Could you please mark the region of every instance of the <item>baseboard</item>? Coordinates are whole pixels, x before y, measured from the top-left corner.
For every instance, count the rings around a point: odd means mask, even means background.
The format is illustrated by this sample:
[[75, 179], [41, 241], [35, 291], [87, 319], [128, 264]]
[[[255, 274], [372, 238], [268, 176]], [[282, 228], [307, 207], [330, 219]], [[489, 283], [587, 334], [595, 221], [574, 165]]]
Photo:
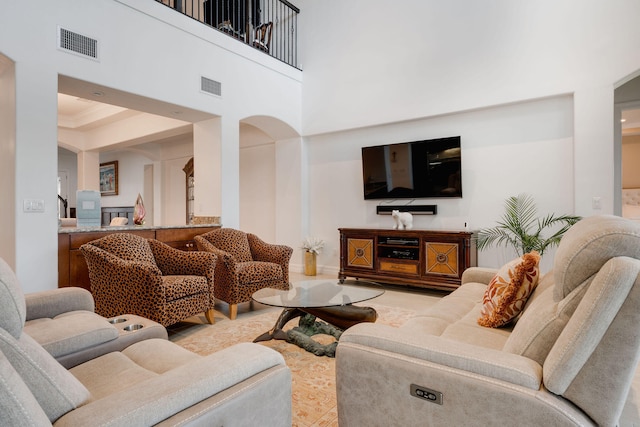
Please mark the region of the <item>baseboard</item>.
[[[316, 267], [317, 275], [328, 276], [333, 276], [337, 280], [339, 272], [339, 268], [333, 266], [329, 266], [323, 265], [318, 264]], [[304, 275], [304, 263], [289, 263], [289, 271]], [[309, 280], [314, 279], [312, 278], [316, 276], [304, 276], [309, 278]]]

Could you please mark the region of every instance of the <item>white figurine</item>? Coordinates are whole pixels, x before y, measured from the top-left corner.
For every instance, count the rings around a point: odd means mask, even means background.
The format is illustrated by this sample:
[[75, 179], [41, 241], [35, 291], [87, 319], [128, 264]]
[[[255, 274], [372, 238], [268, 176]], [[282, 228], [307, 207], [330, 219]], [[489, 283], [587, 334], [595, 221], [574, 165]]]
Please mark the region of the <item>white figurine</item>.
[[413, 223], [413, 218], [411, 213], [407, 212], [401, 212], [398, 210], [392, 210], [392, 216], [394, 220], [395, 224], [393, 229], [397, 229], [401, 230], [405, 229], [407, 230], [412, 229]]

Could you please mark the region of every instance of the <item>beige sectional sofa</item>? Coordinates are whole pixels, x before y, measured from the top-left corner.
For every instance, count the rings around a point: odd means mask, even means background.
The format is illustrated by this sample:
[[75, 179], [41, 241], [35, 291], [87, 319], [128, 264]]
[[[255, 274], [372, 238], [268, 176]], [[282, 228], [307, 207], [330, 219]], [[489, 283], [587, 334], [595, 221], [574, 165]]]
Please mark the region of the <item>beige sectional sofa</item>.
[[566, 233], [555, 255], [553, 270], [543, 276], [519, 317], [505, 327], [489, 328], [478, 325], [485, 289], [497, 271], [475, 267], [464, 272], [461, 287], [398, 328], [377, 324], [359, 324], [345, 331], [337, 348], [336, 369], [339, 423], [341, 427], [392, 425], [463, 426], [467, 425], [572, 426], [596, 425], [613, 426], [618, 424], [640, 356], [640, 227], [633, 222], [614, 216], [595, 216], [581, 220]]
[[114, 351], [120, 351], [137, 342], [153, 338], [168, 339], [166, 328], [158, 323], [143, 317], [130, 314], [126, 314], [107, 319], [95, 313], [95, 304], [90, 292], [83, 288], [69, 287], [32, 293], [25, 295], [26, 311], [24, 332], [37, 342], [61, 364], [66, 368], [70, 368], [86, 361]]
[[[0, 258], [0, 426], [137, 426], [164, 425], [199, 426], [291, 426], [291, 373], [279, 352], [257, 344], [249, 343], [238, 344], [207, 356], [196, 355], [163, 338], [144, 339], [119, 349], [128, 339], [119, 340], [119, 330], [110, 329], [108, 322], [92, 315], [91, 310], [72, 311], [60, 317], [59, 311], [70, 308], [65, 296], [75, 299], [76, 307], [91, 308], [86, 294], [67, 291], [38, 295], [27, 303], [16, 277], [7, 264]], [[74, 318], [71, 325], [86, 321], [87, 333], [65, 336], [65, 317]], [[50, 352], [74, 366], [69, 370], [59, 363]], [[28, 334], [28, 329], [39, 336], [40, 343]], [[114, 347], [103, 347], [111, 341], [118, 344]], [[25, 327], [27, 315], [31, 320], [29, 326]], [[98, 338], [87, 337], [94, 332]], [[50, 334], [40, 332], [47, 328]]]

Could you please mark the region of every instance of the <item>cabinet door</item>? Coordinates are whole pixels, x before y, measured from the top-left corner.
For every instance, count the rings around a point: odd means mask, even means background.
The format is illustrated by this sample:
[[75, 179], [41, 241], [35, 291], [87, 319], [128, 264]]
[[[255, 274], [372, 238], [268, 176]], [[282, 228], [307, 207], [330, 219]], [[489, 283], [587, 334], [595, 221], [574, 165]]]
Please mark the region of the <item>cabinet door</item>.
[[426, 254], [425, 259], [426, 265], [425, 274], [434, 274], [455, 277], [459, 277], [460, 273], [459, 266], [459, 244], [456, 242], [425, 242], [425, 249]]
[[347, 266], [352, 267], [372, 269], [374, 268], [374, 255], [373, 251], [374, 243], [374, 239], [360, 238], [347, 238]]
[[84, 256], [80, 250], [75, 249], [70, 251], [69, 252], [70, 265], [69, 266], [70, 275], [69, 282], [69, 286], [80, 287], [91, 291], [88, 267]]
[[197, 251], [197, 247], [195, 241], [193, 240], [182, 240], [178, 241], [172, 241], [162, 242], [174, 248], [184, 251]]

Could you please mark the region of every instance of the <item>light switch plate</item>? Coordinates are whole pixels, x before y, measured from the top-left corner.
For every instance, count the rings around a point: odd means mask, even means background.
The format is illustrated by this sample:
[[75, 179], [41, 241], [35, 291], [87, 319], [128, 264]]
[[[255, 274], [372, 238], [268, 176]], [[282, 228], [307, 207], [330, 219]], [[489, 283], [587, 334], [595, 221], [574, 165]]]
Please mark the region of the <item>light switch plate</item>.
[[43, 199], [23, 199], [23, 212], [34, 213], [43, 213], [45, 210], [45, 203]]

